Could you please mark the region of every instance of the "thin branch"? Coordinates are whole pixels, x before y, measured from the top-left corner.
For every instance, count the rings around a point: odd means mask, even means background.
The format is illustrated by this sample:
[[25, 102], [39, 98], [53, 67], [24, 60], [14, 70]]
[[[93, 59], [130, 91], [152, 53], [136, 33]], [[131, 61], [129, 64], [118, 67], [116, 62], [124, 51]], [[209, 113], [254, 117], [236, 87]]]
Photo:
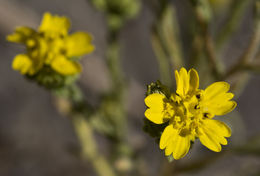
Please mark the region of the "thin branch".
[[[91, 118], [93, 111], [89, 104], [85, 103], [85, 100], [81, 91], [76, 85], [72, 85], [74, 86], [64, 88], [64, 91], [59, 90], [60, 95], [54, 92], [56, 102], [56, 106], [59, 112], [64, 116], [68, 116], [72, 123], [81, 146], [81, 155], [82, 159], [87, 160], [91, 163], [96, 172], [100, 176], [115, 176], [113, 168], [110, 164], [106, 159], [106, 158], [102, 156], [98, 150], [96, 142], [94, 138], [93, 129], [92, 125], [87, 121]], [[86, 111], [88, 114], [87, 116]]]
[[183, 56], [181, 44], [180, 37], [179, 27], [176, 15], [175, 9], [173, 5], [169, 4], [165, 9], [160, 23], [160, 27], [164, 43], [168, 53], [170, 61], [174, 69], [179, 69], [184, 65]]
[[203, 158], [186, 164], [182, 165], [177, 165], [176, 169], [175, 167], [175, 172], [178, 173], [182, 173], [190, 171], [196, 171], [202, 169], [211, 164], [215, 162], [222, 157], [227, 154], [227, 151], [222, 151], [218, 153], [214, 153], [213, 155], [209, 156]]
[[251, 72], [260, 73], [260, 64], [259, 63], [255, 64], [256, 63], [250, 63], [252, 64], [248, 64], [243, 66], [244, 70], [251, 71]]
[[80, 115], [75, 115], [77, 114], [73, 115], [71, 119], [75, 129], [75, 131], [77, 135], [81, 145], [82, 151], [82, 155], [83, 159], [86, 159], [91, 162], [93, 167], [99, 176], [114, 176], [116, 175], [113, 170], [112, 167], [108, 161], [98, 152], [98, 148], [95, 140], [94, 137], [92, 128], [88, 122]]
[[160, 75], [162, 83], [168, 86], [171, 86], [171, 81], [170, 66], [169, 62], [168, 57], [166, 54], [166, 52], [163, 47], [163, 45], [160, 39], [158, 32], [155, 29], [154, 31], [151, 35], [151, 40], [154, 51], [156, 55], [157, 60], [158, 60]]
[[225, 75], [225, 77], [226, 79], [231, 76], [235, 74], [241, 70], [243, 70], [244, 66], [249, 64], [250, 66], [250, 62], [251, 62], [258, 51], [260, 42], [260, 1], [258, 0], [255, 2], [254, 23], [254, 30], [249, 44], [247, 48], [242, 55], [238, 60], [238, 61], [230, 70], [229, 69]]
[[153, 26], [153, 30], [151, 36], [152, 44], [159, 64], [159, 68], [161, 77], [163, 83], [170, 87], [173, 87], [171, 76], [171, 66], [174, 69], [180, 69], [183, 65], [183, 57], [179, 35], [179, 27], [177, 22], [177, 18], [175, 12], [174, 5], [170, 4], [168, 0], [158, 0], [159, 5], [159, 9], [156, 14], [156, 20]]
[[211, 35], [210, 36], [209, 32], [205, 32], [205, 47], [209, 62], [212, 69], [213, 74], [217, 80], [221, 80], [223, 76], [223, 70], [221, 62], [219, 62], [219, 58], [218, 60], [215, 48], [215, 45]]
[[231, 38], [233, 33], [241, 23], [241, 19], [243, 16], [246, 9], [252, 0], [233, 0], [233, 1], [230, 6], [231, 9], [230, 10], [227, 16], [228, 16], [227, 22], [226, 23], [219, 33], [216, 38], [217, 40], [216, 45], [218, 50], [221, 49], [221, 48], [226, 41]]
[[197, 20], [200, 28], [201, 36], [200, 38], [203, 40], [204, 44], [205, 50], [207, 57], [209, 63], [212, 71], [212, 75], [214, 76], [216, 80], [220, 80], [222, 77], [222, 64], [219, 58], [217, 58], [217, 55], [215, 49], [215, 45], [209, 30], [209, 25], [211, 17], [211, 13], [212, 13], [209, 5], [207, 1], [208, 0], [201, 0], [195, 1], [191, 0], [191, 2], [193, 6]]

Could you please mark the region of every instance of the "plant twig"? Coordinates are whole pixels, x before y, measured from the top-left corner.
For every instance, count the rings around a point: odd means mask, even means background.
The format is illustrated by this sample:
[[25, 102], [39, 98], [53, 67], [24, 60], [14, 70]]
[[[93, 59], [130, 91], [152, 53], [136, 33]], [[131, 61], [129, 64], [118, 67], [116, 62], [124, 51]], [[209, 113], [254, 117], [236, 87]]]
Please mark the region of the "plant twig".
[[160, 39], [158, 32], [154, 31], [151, 36], [151, 40], [153, 48], [155, 52], [157, 60], [158, 60], [160, 75], [162, 83], [168, 86], [172, 86], [171, 85], [172, 80], [171, 82], [170, 66], [169, 61], [161, 42]]
[[56, 106], [60, 113], [64, 115], [69, 117], [74, 127], [77, 136], [81, 146], [81, 155], [82, 159], [87, 160], [91, 163], [96, 172], [100, 176], [115, 176], [115, 172], [113, 171], [112, 167], [108, 161], [101, 155], [96, 144], [93, 133], [93, 128], [91, 124], [86, 120], [91, 118], [94, 113], [92, 107], [84, 101], [83, 95], [80, 89], [75, 85], [71, 85], [73, 86], [66, 87], [62, 90], [58, 90], [58, 95], [57, 91], [53, 92], [56, 97]]
[[98, 152], [98, 148], [95, 141], [92, 128], [89, 123], [85, 120], [85, 118], [80, 115], [73, 115], [72, 119], [71, 119], [75, 129], [75, 131], [77, 135], [81, 145], [82, 151], [82, 157], [92, 163], [92, 165], [95, 170], [99, 176], [115, 176], [115, 174], [112, 168], [107, 160]]
[[226, 151], [222, 151], [219, 153], [214, 153], [213, 155], [206, 157], [203, 158], [189, 163], [187, 164], [181, 165], [177, 165], [175, 169], [175, 172], [178, 173], [182, 173], [190, 171], [194, 171], [199, 170], [204, 168], [210, 164], [214, 163], [216, 161], [222, 157], [226, 154], [228, 153]]
[[222, 77], [223, 67], [222, 69], [223, 63], [222, 65], [221, 61], [217, 56], [215, 49], [215, 45], [209, 30], [209, 25], [211, 17], [211, 10], [207, 0], [201, 0], [195, 1], [191, 0], [191, 2], [194, 8], [196, 18], [198, 22], [200, 28], [201, 36], [199, 39], [203, 40], [204, 44], [205, 51], [212, 73], [216, 80], [220, 80]]
[[161, 34], [162, 32], [162, 38], [164, 43], [167, 50], [167, 53], [169, 56], [170, 61], [174, 69], [180, 69], [183, 65], [183, 57], [180, 39], [179, 26], [177, 20], [175, 9], [173, 5], [169, 4], [165, 9], [162, 15], [162, 18], [160, 22], [160, 26], [157, 27], [161, 29], [160, 32]]
[[252, 64], [248, 64], [243, 66], [244, 68], [244, 70], [253, 72], [260, 73], [260, 64], [258, 63], [250, 63]]
[[174, 6], [167, 1], [169, 0], [158, 1], [159, 7], [158, 11], [156, 14], [156, 20], [153, 26], [153, 30], [151, 36], [152, 45], [156, 55], [159, 64], [159, 68], [162, 81], [166, 86], [172, 87], [171, 66], [174, 69], [180, 69], [183, 65], [183, 57], [179, 35], [179, 27], [177, 22], [177, 18], [175, 12]]
[[223, 76], [223, 65], [219, 60], [217, 57], [217, 55], [215, 49], [215, 45], [213, 40], [209, 32], [205, 32], [204, 36], [205, 38], [205, 48], [208, 58], [210, 65], [210, 66], [212, 69], [213, 74], [217, 80], [221, 80]]
[[249, 3], [250, 5], [251, 0], [233, 0], [233, 1], [230, 6], [231, 9], [230, 10], [227, 16], [228, 16], [227, 20], [226, 21], [226, 25], [225, 23], [223, 29], [222, 27], [216, 38], [216, 46], [218, 50], [220, 50], [226, 42], [226, 41], [232, 37], [232, 35], [237, 28], [241, 22], [241, 19], [244, 14], [245, 11], [248, 6]]
[[[240, 71], [244, 69], [244, 68], [249, 68], [248, 66], [253, 59], [259, 48], [260, 40], [260, 1], [258, 0], [255, 3], [254, 23], [254, 30], [249, 44], [247, 48], [237, 62], [231, 69], [226, 72], [225, 77], [226, 79], [231, 76]], [[246, 67], [245, 66], [246, 64]]]

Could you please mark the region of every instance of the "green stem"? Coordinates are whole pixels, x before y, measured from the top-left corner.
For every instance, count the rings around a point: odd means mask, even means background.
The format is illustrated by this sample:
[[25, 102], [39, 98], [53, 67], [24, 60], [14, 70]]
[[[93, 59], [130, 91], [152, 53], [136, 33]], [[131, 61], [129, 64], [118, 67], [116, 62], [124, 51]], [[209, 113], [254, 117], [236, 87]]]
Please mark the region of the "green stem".
[[[223, 65], [221, 61], [217, 56], [213, 39], [210, 33], [209, 27], [211, 18], [211, 10], [207, 0], [196, 0], [198, 1], [191, 0], [192, 6], [193, 4], [195, 14], [199, 27], [200, 31], [198, 32], [200, 33], [198, 39], [201, 40], [200, 43], [204, 43], [205, 54], [212, 72], [212, 74], [216, 80], [218, 80], [222, 79], [223, 71]], [[201, 47], [200, 50], [199, 52], [201, 52]]]
[[[112, 86], [110, 90], [103, 98], [103, 102], [104, 116], [109, 119], [112, 123], [115, 131], [115, 135], [111, 139], [113, 143], [113, 151], [115, 162], [115, 166], [118, 172], [122, 174], [122, 175], [126, 174], [132, 169], [131, 166], [133, 165], [131, 156], [132, 154], [132, 150], [127, 141], [127, 126], [126, 106], [125, 101], [127, 89], [123, 70], [122, 69], [120, 55], [119, 34], [122, 28], [116, 29], [118, 30], [110, 29], [108, 31], [108, 47], [106, 53], [106, 59], [112, 83]], [[128, 164], [124, 166], [117, 164], [123, 162], [127, 162]]]
[[153, 29], [151, 36], [152, 45], [158, 61], [160, 74], [162, 83], [170, 87], [173, 87], [172, 80], [172, 70], [179, 69], [183, 66], [183, 57], [179, 35], [179, 27], [177, 22], [177, 18], [175, 12], [175, 10], [172, 4], [170, 4], [168, 0], [165, 0], [158, 2], [159, 8], [156, 14], [156, 20], [154, 24]]
[[230, 6], [231, 9], [230, 10], [228, 16], [227, 22], [219, 33], [216, 38], [217, 39], [216, 44], [218, 50], [220, 50], [226, 42], [228, 40], [232, 37], [232, 35], [237, 28], [241, 22], [241, 19], [243, 16], [247, 6], [250, 4], [251, 0], [233, 0], [233, 1]]
[[254, 15], [254, 31], [251, 38], [250, 42], [247, 48], [242, 55], [238, 60], [236, 64], [229, 70], [227, 72], [225, 75], [225, 77], [226, 79], [247, 67], [248, 70], [248, 65], [252, 65], [249, 63], [252, 62], [252, 61], [257, 53], [258, 49], [259, 49], [260, 39], [260, 1], [258, 0], [255, 2]]
[[151, 40], [153, 48], [155, 52], [157, 60], [158, 60], [160, 76], [161, 80], [164, 85], [171, 86], [172, 80], [171, 82], [170, 65], [168, 58], [168, 57], [165, 52], [165, 51], [162, 46], [162, 43], [160, 39], [160, 34], [159, 36], [158, 32], [154, 31], [151, 36]]
[[116, 176], [110, 164], [100, 153], [97, 146], [95, 139], [94, 140], [93, 128], [89, 121], [88, 121], [94, 113], [92, 107], [86, 102], [80, 89], [75, 85], [71, 85], [73, 86], [66, 87], [60, 90], [57, 90], [53, 92], [57, 99], [57, 107], [60, 112], [64, 115], [69, 116], [71, 120], [75, 130], [76, 136], [77, 136], [81, 146], [81, 156], [84, 160], [88, 160], [92, 165], [96, 172], [100, 176]]
[[73, 115], [72, 119], [71, 119], [75, 129], [76, 134], [80, 142], [82, 150], [82, 155], [83, 159], [87, 159], [92, 165], [95, 170], [99, 176], [115, 176], [115, 174], [110, 165], [102, 155], [98, 152], [98, 148], [96, 142], [94, 138], [93, 131], [91, 126], [85, 119], [85, 118], [80, 115]]
[[160, 26], [157, 27], [160, 28], [160, 32], [162, 33], [162, 40], [164, 44], [171, 63], [174, 69], [180, 69], [183, 65], [183, 56], [180, 39], [179, 25], [178, 24], [175, 10], [174, 6], [170, 4], [168, 4], [168, 5], [163, 12], [163, 13]]

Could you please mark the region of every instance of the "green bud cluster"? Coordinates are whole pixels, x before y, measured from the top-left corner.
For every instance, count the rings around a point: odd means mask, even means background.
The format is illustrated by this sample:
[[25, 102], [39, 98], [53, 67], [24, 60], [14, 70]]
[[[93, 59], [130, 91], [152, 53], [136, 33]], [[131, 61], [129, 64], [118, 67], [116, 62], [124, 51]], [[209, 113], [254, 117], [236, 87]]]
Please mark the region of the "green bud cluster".
[[62, 88], [70, 85], [74, 83], [79, 77], [79, 75], [78, 74], [74, 75], [62, 75], [57, 72], [56, 72], [49, 66], [44, 66], [41, 70], [34, 75], [30, 76], [31, 75], [26, 75], [26, 76], [28, 79], [36, 82], [41, 86], [45, 87], [46, 89], [53, 90]]
[[168, 99], [170, 96], [170, 91], [167, 86], [163, 85], [158, 79], [157, 81], [148, 85], [147, 84], [147, 89], [146, 96], [147, 96], [154, 93], [159, 93], [164, 94]]
[[92, 4], [99, 10], [104, 12], [105, 13], [107, 17], [108, 23], [109, 28], [112, 29], [116, 30], [120, 28], [123, 24], [125, 20], [133, 18], [138, 14], [140, 7], [140, 0], [92, 0]]

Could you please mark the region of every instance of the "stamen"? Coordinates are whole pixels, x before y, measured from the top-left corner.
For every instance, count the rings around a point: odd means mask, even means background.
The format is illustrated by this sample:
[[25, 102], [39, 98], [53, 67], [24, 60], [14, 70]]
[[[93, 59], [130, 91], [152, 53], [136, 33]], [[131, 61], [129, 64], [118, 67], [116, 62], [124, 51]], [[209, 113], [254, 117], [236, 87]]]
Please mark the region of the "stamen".
[[200, 109], [199, 105], [195, 105], [194, 108], [195, 109]]

